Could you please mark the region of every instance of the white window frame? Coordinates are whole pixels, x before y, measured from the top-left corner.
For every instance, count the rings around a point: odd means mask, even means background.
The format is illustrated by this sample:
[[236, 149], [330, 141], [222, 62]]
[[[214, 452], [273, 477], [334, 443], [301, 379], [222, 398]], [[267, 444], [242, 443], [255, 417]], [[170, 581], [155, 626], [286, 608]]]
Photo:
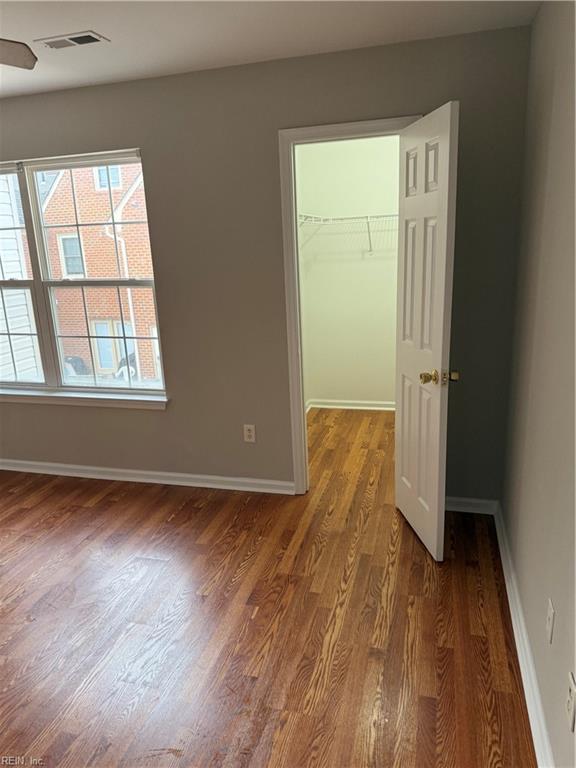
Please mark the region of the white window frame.
[[154, 367], [156, 375], [160, 378], [162, 374], [161, 357], [160, 352], [159, 339], [158, 328], [155, 324], [150, 327], [150, 333], [152, 341], [152, 345], [154, 356]]
[[[83, 250], [81, 239], [79, 234], [73, 233], [57, 234], [58, 242], [58, 249], [60, 258], [62, 274], [63, 278], [74, 280], [86, 278], [86, 267], [84, 259]], [[63, 244], [63, 240], [72, 239], [72, 238], [78, 241], [80, 248], [80, 253], [79, 255], [82, 261], [83, 267], [83, 271], [82, 275], [74, 273], [69, 273], [67, 267]]]
[[[34, 182], [34, 173], [41, 171], [130, 164], [141, 163], [139, 149], [116, 152], [48, 158], [0, 164], [0, 173], [17, 173], [18, 177], [32, 272], [30, 279], [0, 280], [0, 288], [21, 288], [30, 289], [45, 382], [37, 384], [0, 381], [0, 401], [9, 402], [49, 402], [63, 404], [124, 406], [134, 408], [165, 408], [168, 401], [165, 389], [158, 389], [130, 387], [74, 386], [64, 383], [59, 356], [55, 316], [51, 304], [51, 290], [60, 287], [109, 287], [126, 288], [151, 288], [157, 319], [158, 315], [154, 279], [92, 279], [72, 276], [55, 279], [50, 276], [48, 257], [41, 212]], [[164, 377], [161, 343], [158, 335], [162, 381]], [[91, 360], [93, 369], [96, 375], [95, 361]], [[90, 350], [93, 357], [91, 340], [89, 340]]]
[[108, 185], [101, 185], [100, 172], [101, 168], [106, 166], [98, 166], [93, 169], [95, 189], [98, 191], [108, 191], [108, 189], [122, 189], [122, 174], [121, 165], [115, 166], [108, 166], [117, 168], [118, 172], [118, 183], [112, 183], [112, 177], [108, 171]]

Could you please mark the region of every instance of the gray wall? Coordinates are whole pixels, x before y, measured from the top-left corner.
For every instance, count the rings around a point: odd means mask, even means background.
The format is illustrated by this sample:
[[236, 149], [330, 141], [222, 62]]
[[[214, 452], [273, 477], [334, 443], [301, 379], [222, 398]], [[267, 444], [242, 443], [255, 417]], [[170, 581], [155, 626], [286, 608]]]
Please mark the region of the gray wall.
[[[6, 160], [133, 147], [142, 149], [158, 295], [159, 316], [170, 404], [165, 413], [44, 405], [2, 405], [1, 453], [8, 458], [290, 480], [292, 476], [277, 132], [281, 128], [425, 113], [454, 98], [461, 101], [461, 137], [454, 292], [452, 362], [464, 378], [452, 391], [449, 419], [448, 492], [454, 495], [500, 497], [512, 322], [511, 300], [516, 260], [529, 32], [522, 28], [395, 45], [10, 99], [1, 103], [0, 156]], [[254, 445], [243, 444], [241, 424], [256, 423], [259, 441]]]
[[[572, 3], [549, 3], [542, 4], [533, 29], [528, 103], [525, 189], [516, 327], [513, 383], [511, 393], [510, 445], [504, 511], [511, 552], [557, 767], [574, 766], [574, 737], [569, 731], [564, 711], [569, 672], [575, 670], [574, 503], [574, 12]], [[545, 627], [548, 596], [552, 599], [556, 612], [553, 645], [548, 644]]]

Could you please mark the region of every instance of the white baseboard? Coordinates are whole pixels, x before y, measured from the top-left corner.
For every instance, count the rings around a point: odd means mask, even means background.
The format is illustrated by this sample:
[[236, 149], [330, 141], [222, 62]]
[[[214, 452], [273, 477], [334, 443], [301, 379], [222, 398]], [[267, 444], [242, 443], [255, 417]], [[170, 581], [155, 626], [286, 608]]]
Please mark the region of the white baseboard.
[[200, 475], [174, 472], [125, 469], [55, 463], [0, 459], [0, 470], [100, 479], [165, 484], [231, 490], [281, 494], [293, 495], [295, 491], [293, 482], [254, 478], [216, 476], [218, 475]]
[[536, 756], [539, 768], [554, 768], [555, 764], [548, 732], [529, 638], [526, 626], [511, 553], [500, 503], [496, 500], [446, 497], [446, 510], [470, 513], [488, 514], [494, 517], [515, 641]]
[[306, 401], [306, 413], [312, 408], [331, 409], [373, 410], [395, 411], [395, 401], [370, 401], [348, 400], [335, 400], [311, 399]]

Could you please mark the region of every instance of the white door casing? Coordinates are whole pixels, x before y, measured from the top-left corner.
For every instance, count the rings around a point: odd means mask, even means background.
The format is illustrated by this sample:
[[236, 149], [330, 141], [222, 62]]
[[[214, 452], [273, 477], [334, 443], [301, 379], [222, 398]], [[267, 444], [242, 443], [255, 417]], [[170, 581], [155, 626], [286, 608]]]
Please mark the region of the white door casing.
[[299, 285], [299, 269], [294, 159], [294, 149], [298, 144], [392, 135], [398, 135], [403, 129], [416, 121], [419, 115], [357, 122], [284, 129], [279, 132], [280, 173], [281, 181], [286, 312], [292, 450], [295, 494], [305, 494], [309, 488], [306, 416], [302, 378], [302, 348]]
[[[396, 420], [396, 459], [395, 482], [396, 505], [436, 560], [443, 560], [449, 355], [455, 222], [459, 103], [453, 100], [411, 124], [400, 133], [400, 179], [397, 325]], [[439, 382], [420, 383], [420, 373], [438, 371]]]

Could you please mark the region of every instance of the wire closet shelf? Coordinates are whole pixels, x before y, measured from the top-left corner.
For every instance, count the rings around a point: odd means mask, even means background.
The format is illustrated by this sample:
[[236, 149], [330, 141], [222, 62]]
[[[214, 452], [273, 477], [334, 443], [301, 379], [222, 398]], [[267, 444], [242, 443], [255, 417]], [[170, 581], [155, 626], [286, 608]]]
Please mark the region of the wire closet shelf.
[[365, 255], [369, 255], [397, 249], [398, 215], [373, 215], [338, 217], [326, 217], [301, 213], [298, 217], [299, 241], [299, 249], [301, 253], [329, 255], [331, 253], [360, 252]]

